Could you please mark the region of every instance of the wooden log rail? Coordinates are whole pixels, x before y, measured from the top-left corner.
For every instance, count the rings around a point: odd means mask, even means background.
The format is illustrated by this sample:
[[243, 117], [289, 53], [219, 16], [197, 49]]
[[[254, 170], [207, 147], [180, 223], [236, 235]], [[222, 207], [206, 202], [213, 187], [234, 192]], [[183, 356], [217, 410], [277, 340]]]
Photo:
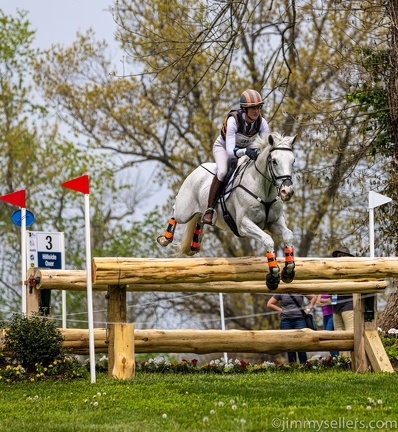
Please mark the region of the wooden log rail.
[[[275, 293], [267, 288], [264, 280], [262, 281], [221, 281], [196, 283], [176, 282], [147, 284], [149, 283], [133, 283], [126, 286], [126, 291], [143, 292], [205, 292], [228, 293]], [[281, 282], [277, 290], [278, 293], [320, 294], [326, 292], [331, 294], [360, 293], [374, 293], [383, 292], [387, 286], [385, 279], [373, 279], [361, 278], [359, 279], [348, 279], [338, 280], [316, 279], [306, 281], [296, 280], [289, 284]], [[50, 289], [74, 291], [84, 291], [87, 289], [86, 284], [86, 272], [82, 270], [61, 270], [29, 269], [27, 275], [27, 280], [29, 279], [31, 272], [40, 278], [40, 282], [35, 288], [39, 290], [46, 289]], [[94, 284], [92, 289], [98, 291], [100, 290], [105, 291], [109, 288], [107, 284]]]
[[[38, 277], [40, 281], [35, 287], [37, 289], [51, 289], [73, 291], [85, 291], [87, 288], [87, 272], [84, 270], [51, 270], [45, 269], [31, 268], [27, 270], [27, 282], [31, 276]], [[93, 284], [93, 290], [107, 290], [108, 284]]]
[[[264, 281], [265, 275], [268, 271], [267, 258], [257, 257], [227, 258], [116, 258], [92, 258], [92, 278], [93, 284], [121, 285], [136, 284], [144, 284], [193, 283], [200, 284], [208, 282], [229, 281], [241, 282], [246, 281]], [[296, 258], [296, 275], [295, 280], [334, 279], [338, 280], [363, 278], [380, 279], [398, 276], [398, 258], [375, 258], [345, 257], [343, 258]], [[284, 258], [278, 258], [280, 265], [284, 265]]]
[[[230, 352], [263, 353], [273, 355], [290, 351], [325, 352], [336, 350], [341, 351], [353, 351], [354, 345], [354, 336], [352, 331], [315, 331], [307, 329], [293, 330], [272, 330], [256, 331], [234, 330], [192, 330], [188, 329], [178, 330], [140, 330], [134, 329], [134, 345], [136, 353], [187, 353], [204, 354], [220, 352]], [[76, 354], [88, 354], [89, 346], [89, 339], [88, 330], [80, 329], [60, 329], [64, 338], [64, 347]], [[104, 353], [108, 352], [106, 329], [95, 329], [95, 352]]]

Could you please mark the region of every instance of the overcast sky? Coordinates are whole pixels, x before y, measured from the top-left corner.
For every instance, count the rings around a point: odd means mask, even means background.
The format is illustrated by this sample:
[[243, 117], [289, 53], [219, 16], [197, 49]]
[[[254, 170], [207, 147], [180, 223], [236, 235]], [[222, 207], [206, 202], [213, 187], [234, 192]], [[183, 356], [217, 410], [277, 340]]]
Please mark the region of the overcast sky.
[[77, 31], [85, 32], [88, 28], [92, 27], [100, 40], [105, 38], [110, 45], [115, 44], [114, 39], [114, 34], [116, 27], [111, 14], [108, 10], [114, 3], [112, 0], [0, 0], [0, 6], [4, 13], [14, 15], [17, 9], [28, 11], [27, 17], [32, 24], [32, 28], [37, 31], [35, 45], [43, 49], [48, 48], [55, 43], [62, 43], [67, 45], [76, 39], [76, 35]]

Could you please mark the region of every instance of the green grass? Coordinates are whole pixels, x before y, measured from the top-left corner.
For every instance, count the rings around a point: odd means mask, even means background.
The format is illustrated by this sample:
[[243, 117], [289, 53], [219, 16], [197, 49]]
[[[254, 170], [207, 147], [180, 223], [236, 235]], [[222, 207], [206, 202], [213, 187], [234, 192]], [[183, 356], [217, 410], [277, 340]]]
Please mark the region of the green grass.
[[347, 371], [328, 370], [320, 372], [267, 372], [255, 374], [193, 374], [180, 375], [176, 374], [138, 373], [133, 381], [120, 381], [109, 379], [105, 374], [97, 374], [97, 383], [91, 384], [89, 379], [77, 379], [70, 382], [50, 381], [30, 383], [0, 384], [0, 431], [16, 432], [123, 431], [133, 432], [206, 431], [335, 431], [372, 429], [379, 431], [398, 430], [398, 374], [377, 373], [357, 374]]

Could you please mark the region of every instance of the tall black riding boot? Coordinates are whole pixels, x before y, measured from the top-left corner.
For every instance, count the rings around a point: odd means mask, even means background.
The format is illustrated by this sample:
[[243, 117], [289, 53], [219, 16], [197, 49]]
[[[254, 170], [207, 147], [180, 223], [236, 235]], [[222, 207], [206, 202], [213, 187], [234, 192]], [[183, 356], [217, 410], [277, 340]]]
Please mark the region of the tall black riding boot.
[[205, 212], [202, 218], [201, 222], [207, 224], [212, 225], [213, 220], [214, 208], [215, 204], [223, 189], [224, 183], [218, 179], [217, 175], [214, 175], [214, 177], [210, 188], [208, 200], [208, 208]]

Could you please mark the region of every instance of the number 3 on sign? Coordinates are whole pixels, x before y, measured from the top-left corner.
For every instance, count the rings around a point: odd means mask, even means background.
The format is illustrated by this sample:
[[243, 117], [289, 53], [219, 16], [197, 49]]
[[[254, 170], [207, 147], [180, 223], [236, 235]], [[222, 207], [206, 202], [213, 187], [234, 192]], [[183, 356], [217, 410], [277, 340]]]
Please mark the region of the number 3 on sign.
[[52, 242], [52, 238], [49, 234], [47, 237], [46, 235], [47, 245], [45, 246], [47, 250], [52, 250], [53, 247]]

